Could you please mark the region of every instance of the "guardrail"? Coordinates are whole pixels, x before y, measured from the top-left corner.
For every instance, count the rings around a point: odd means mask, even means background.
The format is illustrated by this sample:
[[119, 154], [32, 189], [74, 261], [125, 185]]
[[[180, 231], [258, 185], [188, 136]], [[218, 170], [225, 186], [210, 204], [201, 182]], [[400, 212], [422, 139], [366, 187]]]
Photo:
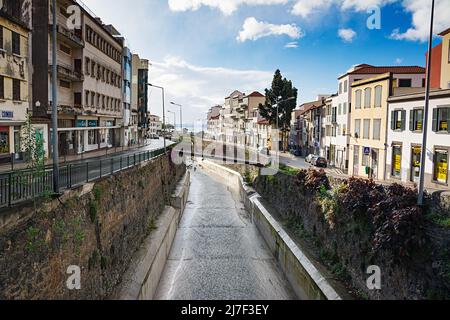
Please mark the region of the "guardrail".
[[[71, 163], [60, 167], [60, 178], [59, 184], [60, 190], [66, 190], [109, 176], [153, 159], [165, 153], [164, 147], [160, 149], [152, 150], [125, 155], [109, 157], [105, 159], [86, 160], [79, 163]], [[29, 169], [8, 172], [0, 174], [0, 208], [7, 207], [29, 200], [43, 196], [51, 192], [53, 188], [53, 170], [47, 167], [40, 171]], [[167, 147], [170, 152], [174, 145]]]

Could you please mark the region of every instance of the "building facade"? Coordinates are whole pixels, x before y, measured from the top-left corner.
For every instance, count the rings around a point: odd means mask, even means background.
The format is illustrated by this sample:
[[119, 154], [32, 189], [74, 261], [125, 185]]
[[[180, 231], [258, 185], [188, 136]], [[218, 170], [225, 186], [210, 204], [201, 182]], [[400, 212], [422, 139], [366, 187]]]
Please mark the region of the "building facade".
[[22, 127], [27, 119], [30, 97], [29, 92], [30, 76], [29, 72], [30, 56], [30, 48], [29, 44], [30, 34], [30, 25], [26, 18], [26, 13], [23, 9], [23, 1], [15, 0], [4, 0], [0, 2], [0, 162], [13, 158], [19, 160], [22, 156], [21, 136]]
[[[368, 79], [357, 81], [352, 84], [352, 98], [351, 103], [352, 107], [350, 124], [351, 124], [350, 150], [349, 175], [366, 177], [378, 180], [386, 180], [387, 137], [388, 133], [388, 99], [391, 95], [423, 90], [425, 75], [425, 69], [418, 67], [401, 67], [403, 68], [394, 70], [403, 72], [398, 74], [391, 72], [386, 73]], [[399, 114], [400, 119], [405, 119], [405, 114]], [[404, 121], [397, 123], [404, 126]]]
[[[98, 17], [94, 17], [91, 13], [74, 1], [68, 0], [58, 0], [56, 9], [57, 17], [57, 72], [58, 146], [60, 155], [68, 155], [79, 154], [104, 148], [120, 146], [121, 142], [121, 130], [123, 122], [122, 89], [122, 61], [123, 39], [117, 38], [115, 29], [111, 26], [106, 26]], [[49, 1], [33, 1], [33, 70], [33, 122], [47, 129], [49, 142], [50, 138], [49, 122], [52, 106], [52, 26], [53, 22], [52, 9]], [[80, 13], [79, 24], [74, 26], [69, 23], [71, 13], [68, 7], [72, 5], [77, 6]]]
[[132, 71], [131, 94], [131, 119], [130, 123], [131, 131], [131, 145], [143, 143], [144, 139], [148, 136], [148, 122], [147, 115], [149, 111], [148, 108], [148, 83], [149, 61], [145, 59], [141, 59], [138, 54], [132, 54]]
[[150, 114], [148, 118], [149, 120], [149, 137], [152, 138], [158, 137], [161, 134], [162, 130], [162, 123], [159, 116], [153, 115]]

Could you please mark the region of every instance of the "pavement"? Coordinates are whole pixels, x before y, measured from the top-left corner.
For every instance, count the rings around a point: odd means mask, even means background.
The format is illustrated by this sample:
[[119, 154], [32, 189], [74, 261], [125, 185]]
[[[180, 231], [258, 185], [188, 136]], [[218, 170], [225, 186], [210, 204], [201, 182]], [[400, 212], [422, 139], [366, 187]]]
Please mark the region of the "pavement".
[[[60, 165], [64, 165], [70, 162], [71, 163], [81, 164], [92, 160], [101, 159], [99, 158], [106, 160], [112, 157], [115, 157], [120, 155], [124, 156], [140, 152], [156, 150], [164, 147], [164, 140], [161, 138], [157, 140], [147, 140], [145, 145], [141, 145], [128, 147], [120, 147], [100, 150], [82, 154], [78, 155], [73, 155], [64, 157], [60, 157]], [[0, 164], [0, 173], [5, 172], [10, 172], [12, 168], [10, 163], [6, 164]], [[14, 170], [27, 169], [27, 163], [20, 162], [15, 164], [14, 165]], [[47, 166], [51, 165], [53, 162], [51, 158], [46, 161]], [[173, 144], [173, 142], [169, 140], [166, 140], [166, 146]]]
[[244, 209], [244, 205], [231, 194], [225, 185], [205, 174], [200, 168], [192, 171], [190, 192], [186, 208], [178, 230], [155, 296], [157, 300], [295, 300], [296, 296], [256, 228], [251, 222], [249, 213]]

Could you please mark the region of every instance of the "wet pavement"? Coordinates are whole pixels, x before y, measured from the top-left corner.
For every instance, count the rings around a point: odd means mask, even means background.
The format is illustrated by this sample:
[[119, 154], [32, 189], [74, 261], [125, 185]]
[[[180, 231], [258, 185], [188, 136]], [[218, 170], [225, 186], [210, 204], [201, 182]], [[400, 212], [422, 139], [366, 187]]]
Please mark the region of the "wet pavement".
[[255, 226], [251, 224], [251, 218], [245, 210], [242, 203], [233, 198], [226, 186], [208, 176], [199, 169], [192, 172], [190, 193], [186, 209], [177, 232], [171, 252], [164, 271], [155, 298], [162, 300], [274, 300], [296, 299], [295, 295], [275, 260], [270, 253], [263, 239], [259, 234]]

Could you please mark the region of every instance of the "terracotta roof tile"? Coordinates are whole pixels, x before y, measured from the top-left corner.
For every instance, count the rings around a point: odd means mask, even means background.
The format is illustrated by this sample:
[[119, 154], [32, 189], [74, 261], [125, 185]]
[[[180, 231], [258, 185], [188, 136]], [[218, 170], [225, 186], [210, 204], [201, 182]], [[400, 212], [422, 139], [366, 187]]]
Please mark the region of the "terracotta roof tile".
[[418, 66], [366, 66], [361, 68], [349, 73], [349, 74], [353, 75], [358, 74], [382, 74], [391, 72], [395, 74], [420, 74], [425, 73], [425, 68]]

